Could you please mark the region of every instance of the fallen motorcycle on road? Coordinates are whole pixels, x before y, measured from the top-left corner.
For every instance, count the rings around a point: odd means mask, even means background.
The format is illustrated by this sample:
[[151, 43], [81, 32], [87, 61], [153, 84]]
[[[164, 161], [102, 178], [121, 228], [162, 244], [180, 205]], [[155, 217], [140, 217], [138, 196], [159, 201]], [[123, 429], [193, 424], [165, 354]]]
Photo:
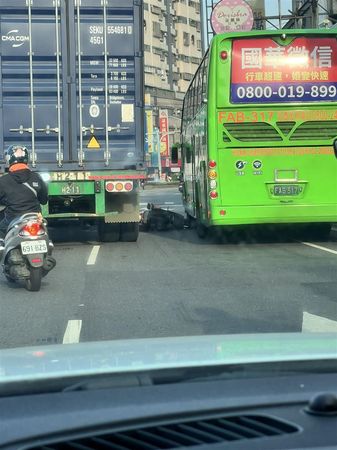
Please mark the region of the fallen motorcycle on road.
[[0, 260], [2, 264], [5, 277], [10, 282], [23, 282], [27, 290], [32, 291], [40, 291], [42, 278], [48, 274], [56, 265], [56, 261], [52, 256], [53, 244], [49, 238], [47, 228], [47, 222], [36, 213], [27, 213], [13, 220], [8, 227], [6, 236], [0, 245]]
[[164, 209], [159, 206], [157, 206], [152, 203], [148, 203], [147, 209], [141, 213], [140, 223], [141, 227], [144, 231], [149, 231], [153, 229], [159, 231], [163, 231], [167, 230], [171, 228], [178, 229], [184, 229], [184, 218], [182, 215], [169, 210]]

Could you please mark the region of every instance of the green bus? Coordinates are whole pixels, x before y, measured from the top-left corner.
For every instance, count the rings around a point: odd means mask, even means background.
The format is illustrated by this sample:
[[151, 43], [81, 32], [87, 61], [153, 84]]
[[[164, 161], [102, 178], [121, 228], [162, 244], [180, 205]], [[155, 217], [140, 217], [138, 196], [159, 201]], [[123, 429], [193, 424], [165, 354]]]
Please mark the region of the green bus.
[[306, 224], [324, 234], [329, 234], [332, 223], [337, 221], [337, 39], [336, 30], [287, 30], [229, 33], [215, 36], [194, 77], [184, 98], [181, 134], [181, 150], [183, 185], [183, 203], [188, 218], [195, 219], [199, 236], [203, 237], [211, 226], [231, 230], [232, 226], [254, 224]]

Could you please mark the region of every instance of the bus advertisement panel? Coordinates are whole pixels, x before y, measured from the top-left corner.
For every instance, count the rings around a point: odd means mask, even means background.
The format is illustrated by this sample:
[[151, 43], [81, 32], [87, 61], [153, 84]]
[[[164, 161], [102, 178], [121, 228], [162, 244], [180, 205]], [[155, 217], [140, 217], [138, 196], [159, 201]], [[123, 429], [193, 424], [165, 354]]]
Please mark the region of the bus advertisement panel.
[[258, 39], [242, 39], [234, 40], [232, 51], [232, 68], [231, 103], [274, 103], [307, 102], [337, 101], [337, 40], [331, 37], [298, 37], [287, 45], [282, 45], [270, 38]]

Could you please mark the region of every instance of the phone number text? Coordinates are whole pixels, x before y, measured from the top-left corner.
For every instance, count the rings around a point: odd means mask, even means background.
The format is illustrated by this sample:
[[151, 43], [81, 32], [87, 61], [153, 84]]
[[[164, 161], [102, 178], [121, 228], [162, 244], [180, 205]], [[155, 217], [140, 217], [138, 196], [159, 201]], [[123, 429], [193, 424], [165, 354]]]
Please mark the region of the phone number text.
[[337, 84], [326, 83], [314, 84], [308, 83], [303, 85], [296, 84], [286, 85], [272, 84], [274, 85], [236, 85], [232, 86], [232, 102], [237, 103], [266, 102], [285, 102], [308, 101], [337, 101]]

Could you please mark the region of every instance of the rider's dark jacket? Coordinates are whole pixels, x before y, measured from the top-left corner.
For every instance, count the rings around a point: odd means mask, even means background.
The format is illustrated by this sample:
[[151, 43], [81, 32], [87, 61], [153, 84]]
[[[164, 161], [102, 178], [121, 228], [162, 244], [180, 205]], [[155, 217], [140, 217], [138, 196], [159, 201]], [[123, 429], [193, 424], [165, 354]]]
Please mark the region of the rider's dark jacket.
[[5, 213], [7, 217], [15, 217], [28, 212], [41, 212], [41, 208], [40, 204], [46, 204], [48, 200], [48, 192], [46, 184], [38, 174], [31, 171], [26, 165], [18, 164], [11, 167], [11, 169], [9, 173], [0, 177], [0, 205], [6, 206]]

